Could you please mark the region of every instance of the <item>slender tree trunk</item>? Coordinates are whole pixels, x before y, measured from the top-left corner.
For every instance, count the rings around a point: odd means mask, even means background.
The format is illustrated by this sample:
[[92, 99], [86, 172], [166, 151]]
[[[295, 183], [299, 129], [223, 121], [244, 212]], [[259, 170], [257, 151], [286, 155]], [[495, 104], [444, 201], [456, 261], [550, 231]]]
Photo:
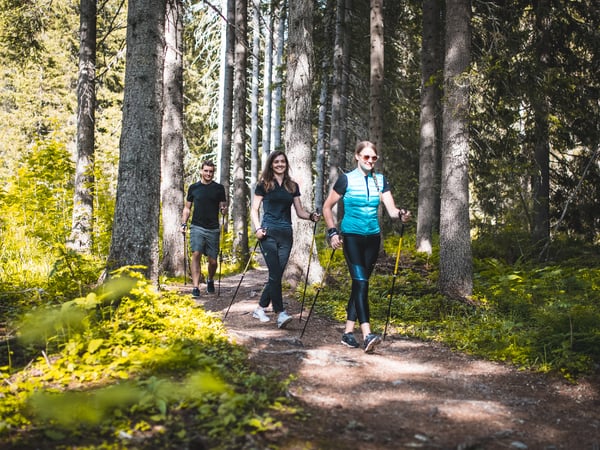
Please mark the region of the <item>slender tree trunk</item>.
[[112, 269], [129, 265], [140, 265], [146, 267], [145, 273], [153, 282], [158, 283], [158, 256], [160, 201], [160, 177], [164, 50], [164, 25], [166, 9], [166, 0], [130, 0], [128, 6], [127, 31], [127, 45], [122, 127], [116, 201], [111, 245], [107, 267]]
[[539, 0], [535, 9], [536, 17], [536, 31], [537, 35], [536, 50], [537, 65], [534, 76], [536, 80], [535, 84], [536, 88], [532, 90], [532, 105], [534, 117], [534, 158], [535, 164], [532, 180], [533, 202], [533, 223], [532, 242], [541, 249], [550, 237], [550, 214], [549, 210], [550, 184], [550, 171], [549, 116], [549, 105], [543, 86], [549, 58], [549, 48], [552, 38], [549, 32], [549, 24], [550, 4], [548, 0]]
[[219, 178], [219, 182], [223, 185], [229, 197], [230, 189], [232, 142], [233, 102], [234, 78], [235, 40], [236, 0], [227, 0], [227, 21], [225, 35], [225, 60], [223, 70], [223, 106], [221, 122], [221, 146], [220, 157]]
[[66, 245], [70, 248], [81, 253], [91, 253], [93, 242], [93, 196], [94, 174], [95, 120], [96, 94], [95, 87], [96, 53], [96, 0], [81, 0], [80, 7], [80, 40], [79, 63], [79, 76], [77, 88], [78, 111], [77, 130], [77, 148], [71, 235]]
[[263, 76], [263, 106], [262, 129], [262, 153], [261, 168], [266, 162], [267, 158], [271, 151], [271, 126], [272, 104], [272, 91], [273, 61], [273, 36], [274, 32], [273, 28], [274, 24], [273, 17], [273, 6], [270, 2], [268, 12], [268, 16], [265, 18], [268, 25], [265, 30], [265, 50]]
[[250, 166], [250, 185], [251, 197], [256, 184], [261, 166], [259, 156], [259, 93], [260, 71], [260, 24], [261, 20], [259, 0], [254, 0], [252, 8], [252, 31], [253, 35], [252, 46], [252, 60], [251, 93], [250, 97], [251, 107], [251, 124], [250, 128], [251, 138], [250, 153], [251, 157]]
[[344, 56], [343, 52], [344, 32], [344, 21], [345, 13], [344, 0], [337, 0], [336, 5], [333, 58], [332, 69], [333, 67], [332, 79], [330, 139], [329, 174], [329, 184], [331, 188], [337, 179], [339, 170], [344, 168], [344, 157], [341, 145], [341, 136], [343, 129], [341, 122], [342, 90], [343, 67]]
[[370, 19], [370, 104], [369, 127], [369, 140], [375, 144], [378, 149], [383, 150], [383, 92], [384, 70], [384, 33], [383, 10], [383, 0], [371, 0]]
[[[339, 138], [339, 161], [345, 161], [349, 148], [347, 143], [348, 135], [347, 128], [348, 130], [347, 122], [350, 87], [351, 55], [352, 36], [351, 33], [351, 20], [352, 0], [345, 0], [344, 5], [343, 33], [342, 44], [342, 65], [341, 88], [341, 98], [339, 116], [340, 129]], [[352, 145], [352, 152], [354, 150]]]
[[438, 200], [439, 196], [438, 149], [438, 127], [439, 121], [437, 115], [440, 99], [440, 86], [443, 69], [440, 64], [441, 36], [441, 20], [442, 0], [423, 0], [423, 20], [421, 62], [422, 67], [421, 84], [419, 180], [418, 197], [418, 209], [416, 243], [417, 251], [431, 254], [433, 247], [433, 231], [439, 219]]
[[[289, 6], [289, 30], [287, 62], [285, 145], [293, 176], [300, 184], [302, 203], [307, 210], [312, 210], [313, 199], [312, 166], [312, 98], [313, 66], [313, 48], [312, 27], [313, 5], [312, 0], [293, 0]], [[294, 287], [307, 268], [312, 238], [312, 223], [305, 220], [299, 220], [296, 216], [295, 223], [294, 245], [286, 271], [286, 278]], [[315, 249], [313, 249], [313, 262], [309, 274], [309, 282], [313, 282], [321, 278]]]
[[233, 95], [234, 107], [233, 140], [233, 191], [232, 214], [234, 231], [233, 242], [233, 247], [239, 260], [246, 261], [249, 253], [248, 244], [248, 190], [245, 171], [246, 165], [246, 103], [247, 89], [246, 76], [248, 43], [247, 38], [247, 0], [236, 0], [235, 17], [236, 32], [235, 36], [234, 91]]
[[286, 22], [286, 0], [280, 0], [275, 11], [275, 22], [274, 27], [276, 31], [275, 48], [275, 57], [274, 66], [275, 70], [273, 84], [274, 84], [272, 100], [272, 106], [271, 110], [272, 114], [271, 123], [271, 150], [281, 149], [281, 138], [282, 128], [281, 124], [282, 108], [283, 77], [282, 79], [284, 49]]
[[184, 203], [184, 179], [183, 108], [183, 31], [182, 10], [183, 6], [181, 0], [168, 0], [165, 27], [165, 40], [166, 44], [164, 78], [164, 108], [162, 134], [161, 198], [162, 202], [162, 246], [163, 250], [162, 261], [162, 271], [171, 276], [180, 276], [184, 274], [184, 248], [180, 225], [180, 218]]
[[[320, 90], [318, 110], [318, 117], [315, 170], [316, 174], [315, 181], [315, 209], [321, 210], [324, 201], [325, 185], [325, 164], [326, 140], [327, 112], [330, 76], [330, 65], [327, 58], [323, 58], [321, 65], [321, 77], [320, 82], [321, 86]], [[323, 27], [325, 35], [325, 41], [327, 42], [331, 40], [330, 26], [331, 16], [328, 12], [333, 10], [333, 4], [334, 0], [328, 0], [323, 19]]]
[[471, 8], [469, 0], [446, 0], [444, 87], [445, 99], [443, 107], [443, 135], [440, 234], [440, 264], [439, 287], [443, 294], [453, 298], [465, 298], [471, 295], [473, 286], [469, 212], [468, 156], [469, 150], [468, 116], [469, 104], [469, 73], [471, 42], [470, 26]]

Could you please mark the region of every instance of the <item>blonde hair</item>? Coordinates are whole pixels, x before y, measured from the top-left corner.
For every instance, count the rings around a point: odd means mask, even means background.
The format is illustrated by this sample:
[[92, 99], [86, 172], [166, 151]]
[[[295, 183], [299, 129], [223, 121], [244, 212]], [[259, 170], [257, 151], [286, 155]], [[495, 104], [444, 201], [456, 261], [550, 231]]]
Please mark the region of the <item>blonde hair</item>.
[[[378, 152], [375, 144], [369, 141], [361, 141], [356, 144], [354, 155], [359, 156], [365, 148], [369, 148], [374, 151], [377, 156]], [[376, 176], [374, 166], [370, 171], [372, 177], [374, 181], [377, 191], [380, 192], [380, 187]]]

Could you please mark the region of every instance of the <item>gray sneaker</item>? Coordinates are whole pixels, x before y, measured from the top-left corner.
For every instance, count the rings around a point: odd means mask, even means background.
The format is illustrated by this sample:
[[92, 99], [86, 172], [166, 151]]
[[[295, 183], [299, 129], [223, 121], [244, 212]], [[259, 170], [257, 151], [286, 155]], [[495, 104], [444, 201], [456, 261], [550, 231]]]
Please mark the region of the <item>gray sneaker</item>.
[[365, 353], [372, 353], [374, 350], [376, 345], [380, 344], [381, 342], [381, 337], [378, 335], [371, 333], [366, 336], [366, 337], [364, 341], [364, 349]]
[[282, 311], [278, 316], [277, 320], [277, 324], [278, 328], [284, 328], [287, 324], [293, 320], [293, 319], [290, 315], [285, 312], [287, 311]]
[[355, 338], [353, 333], [343, 333], [341, 343], [349, 347], [354, 348], [358, 348], [360, 345]]
[[270, 319], [266, 314], [263, 307], [258, 307], [254, 310], [253, 315], [253, 317], [260, 320], [262, 322], [268, 322], [271, 320]]

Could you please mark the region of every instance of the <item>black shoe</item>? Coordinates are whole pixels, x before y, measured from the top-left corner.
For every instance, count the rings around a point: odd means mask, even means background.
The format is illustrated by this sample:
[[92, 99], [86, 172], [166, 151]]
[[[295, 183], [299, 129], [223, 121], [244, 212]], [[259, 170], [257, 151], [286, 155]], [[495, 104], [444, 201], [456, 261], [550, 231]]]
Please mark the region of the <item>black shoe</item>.
[[353, 334], [354, 333], [343, 333], [341, 343], [349, 347], [354, 348], [358, 348], [360, 345], [356, 340]]
[[206, 289], [207, 293], [214, 293], [215, 291], [214, 280], [207, 280], [207, 287]]
[[200, 297], [200, 291], [198, 287], [194, 287], [192, 291], [192, 296], [195, 297]]
[[381, 342], [381, 337], [378, 335], [371, 333], [366, 336], [366, 337], [364, 341], [364, 349], [365, 353], [372, 353], [374, 350], [376, 345], [380, 344]]

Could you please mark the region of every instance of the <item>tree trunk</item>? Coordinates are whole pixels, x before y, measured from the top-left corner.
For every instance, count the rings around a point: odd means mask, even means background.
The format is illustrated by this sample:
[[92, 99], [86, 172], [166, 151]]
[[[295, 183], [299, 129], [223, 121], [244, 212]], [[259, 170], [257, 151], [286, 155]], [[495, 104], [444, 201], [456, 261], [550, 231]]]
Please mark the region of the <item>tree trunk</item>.
[[230, 192], [230, 179], [231, 175], [230, 170], [231, 165], [232, 143], [233, 101], [235, 46], [235, 37], [236, 0], [227, 0], [227, 21], [225, 35], [225, 58], [223, 70], [223, 84], [222, 89], [223, 107], [221, 121], [221, 138], [220, 163], [217, 169], [219, 172], [219, 182], [224, 186], [226, 194], [229, 196]]
[[71, 234], [67, 243], [68, 247], [80, 253], [91, 253], [93, 242], [93, 196], [94, 174], [95, 120], [96, 97], [95, 84], [96, 56], [96, 0], [81, 0], [80, 7], [80, 32], [79, 75], [77, 93], [78, 106], [76, 172], [75, 176]]
[[[323, 58], [321, 65], [320, 93], [319, 97], [317, 135], [315, 165], [316, 170], [315, 185], [315, 198], [314, 202], [316, 210], [321, 210], [324, 200], [326, 176], [325, 175], [326, 134], [327, 118], [327, 110], [329, 94], [330, 70], [330, 64], [327, 58]], [[323, 17], [323, 25], [325, 40], [327, 42], [331, 41], [331, 36], [329, 23], [332, 15], [328, 12], [333, 10], [332, 4], [336, 0], [327, 0], [327, 5]]]
[[419, 179], [418, 196], [418, 210], [416, 240], [416, 250], [431, 255], [433, 247], [433, 231], [439, 220], [438, 200], [439, 196], [438, 149], [438, 116], [440, 97], [440, 87], [442, 71], [440, 53], [441, 47], [441, 0], [423, 0], [423, 20], [421, 62], [422, 66], [421, 83]]
[[262, 129], [262, 158], [260, 166], [263, 167], [266, 162], [267, 158], [271, 151], [271, 126], [272, 104], [272, 92], [273, 60], [273, 26], [274, 22], [273, 17], [273, 6], [271, 2], [268, 11], [268, 17], [264, 20], [269, 23], [265, 31], [265, 40], [263, 80], [263, 106]]
[[183, 38], [182, 5], [181, 0], [169, 0], [167, 4], [167, 12], [165, 24], [165, 40], [166, 44], [164, 78], [164, 108], [162, 134], [162, 171], [161, 184], [163, 244], [162, 271], [171, 276], [180, 276], [184, 274], [184, 248], [180, 225], [180, 218], [184, 203], [184, 190], [183, 99]]
[[383, 108], [382, 104], [383, 100], [384, 62], [384, 33], [383, 10], [383, 0], [371, 0], [370, 17], [370, 103], [369, 126], [369, 140], [381, 151], [383, 148]]
[[234, 252], [240, 261], [246, 261], [249, 253], [248, 244], [248, 190], [245, 171], [246, 163], [245, 149], [246, 145], [246, 100], [247, 90], [246, 75], [248, 42], [247, 41], [247, 0], [236, 0], [235, 17], [235, 50], [233, 99], [234, 103], [233, 144], [233, 188], [232, 215], [234, 232], [233, 241]]
[[443, 134], [440, 233], [440, 264], [439, 287], [442, 293], [452, 298], [465, 298], [471, 295], [473, 285], [469, 214], [469, 193], [468, 170], [469, 137], [468, 126], [469, 95], [470, 35], [470, 22], [471, 12], [469, 0], [446, 0], [444, 87], [445, 99], [443, 107]]
[[539, 249], [550, 239], [550, 214], [549, 210], [550, 196], [550, 171], [549, 116], [549, 106], [544, 87], [544, 80], [549, 58], [549, 49], [552, 37], [548, 31], [550, 7], [548, 0], [540, 0], [535, 8], [537, 41], [536, 46], [536, 68], [534, 77], [536, 78], [536, 88], [531, 90], [531, 101], [534, 117], [534, 171], [532, 179], [533, 207], [533, 222], [532, 241]]
[[[301, 202], [307, 210], [311, 211], [313, 202], [312, 163], [312, 108], [313, 52], [312, 23], [313, 7], [312, 0], [293, 0], [289, 6], [288, 55], [286, 87], [286, 104], [285, 145], [293, 178], [300, 183]], [[296, 216], [294, 228], [294, 244], [286, 270], [286, 278], [294, 287], [298, 282], [307, 268], [312, 238], [312, 223], [305, 220], [299, 220]], [[320, 279], [321, 272], [314, 247], [309, 275], [309, 283]]]
[[128, 6], [127, 32], [126, 39], [127, 45], [122, 130], [121, 135], [117, 190], [111, 245], [107, 266], [111, 269], [129, 265], [143, 265], [148, 278], [157, 283], [158, 279], [158, 255], [160, 195], [161, 136], [164, 51], [164, 25], [166, 9], [166, 0], [130, 0]]
[[274, 30], [276, 30], [275, 41], [275, 58], [274, 65], [275, 69], [273, 82], [274, 86], [273, 90], [271, 114], [271, 151], [281, 149], [281, 138], [282, 94], [283, 90], [282, 87], [283, 81], [282, 77], [285, 35], [286, 25], [286, 2], [282, 0], [278, 4], [274, 13]]
[[341, 135], [343, 131], [341, 120], [342, 94], [343, 63], [344, 59], [343, 49], [344, 35], [344, 19], [345, 15], [344, 0], [337, 0], [336, 7], [334, 39], [333, 60], [332, 66], [333, 70], [332, 77], [331, 109], [330, 140], [329, 171], [328, 181], [331, 188], [337, 179], [339, 170], [343, 169], [345, 165], [343, 150], [341, 147]]
[[251, 93], [250, 97], [251, 107], [251, 124], [250, 128], [251, 138], [250, 153], [251, 157], [250, 166], [250, 189], [251, 195], [256, 184], [261, 166], [259, 156], [259, 90], [260, 68], [260, 10], [259, 1], [252, 6], [252, 20], [253, 32], [252, 50]]

